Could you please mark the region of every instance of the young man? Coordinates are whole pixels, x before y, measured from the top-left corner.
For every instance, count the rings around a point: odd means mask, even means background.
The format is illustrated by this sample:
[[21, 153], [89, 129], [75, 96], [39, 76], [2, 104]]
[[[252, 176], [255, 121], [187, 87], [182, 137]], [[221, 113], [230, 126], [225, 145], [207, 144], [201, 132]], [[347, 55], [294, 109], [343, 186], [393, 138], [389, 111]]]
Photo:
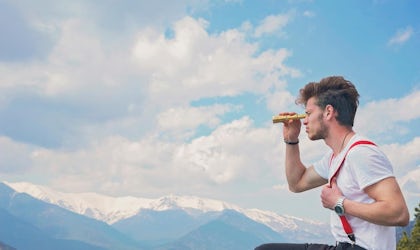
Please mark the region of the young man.
[[[387, 250], [396, 249], [395, 226], [406, 226], [409, 221], [409, 213], [402, 193], [393, 173], [392, 167], [389, 161], [379, 148], [352, 130], [355, 115], [358, 105], [359, 95], [354, 85], [349, 81], [339, 76], [323, 78], [320, 82], [310, 82], [301, 91], [296, 103], [305, 105], [306, 117], [303, 121], [309, 140], [324, 140], [330, 149], [321, 160], [308, 167], [304, 166], [300, 158], [299, 143], [298, 137], [301, 130], [301, 120], [289, 120], [284, 122], [283, 131], [284, 141], [286, 145], [286, 175], [290, 191], [295, 192], [301, 192], [322, 186], [321, 201], [324, 207], [333, 210], [331, 216], [331, 230], [337, 242], [337, 246], [332, 246], [317, 244], [288, 244], [274, 243], [261, 245], [255, 250], [294, 249], [352, 249]], [[282, 113], [279, 115], [293, 115], [296, 113]], [[352, 145], [357, 141], [359, 145]]]

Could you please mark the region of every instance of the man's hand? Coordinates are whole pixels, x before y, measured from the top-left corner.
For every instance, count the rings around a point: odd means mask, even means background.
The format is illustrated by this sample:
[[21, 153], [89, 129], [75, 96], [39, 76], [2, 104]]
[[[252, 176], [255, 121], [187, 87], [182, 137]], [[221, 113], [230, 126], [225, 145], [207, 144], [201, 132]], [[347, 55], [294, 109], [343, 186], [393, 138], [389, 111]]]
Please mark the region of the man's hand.
[[[283, 127], [283, 136], [285, 140], [289, 141], [293, 141], [293, 142], [297, 141], [301, 130], [301, 126], [302, 124], [300, 120], [288, 120], [283, 122], [284, 126]], [[296, 113], [294, 112], [284, 112], [286, 113], [281, 113], [278, 115], [285, 115], [283, 116], [292, 115], [296, 115]]]
[[322, 188], [321, 199], [322, 205], [326, 208], [333, 209], [335, 206], [338, 199], [343, 196], [342, 192], [341, 191], [338, 187], [336, 178], [334, 178], [331, 182], [331, 186], [327, 184], [328, 185], [324, 185], [323, 190]]

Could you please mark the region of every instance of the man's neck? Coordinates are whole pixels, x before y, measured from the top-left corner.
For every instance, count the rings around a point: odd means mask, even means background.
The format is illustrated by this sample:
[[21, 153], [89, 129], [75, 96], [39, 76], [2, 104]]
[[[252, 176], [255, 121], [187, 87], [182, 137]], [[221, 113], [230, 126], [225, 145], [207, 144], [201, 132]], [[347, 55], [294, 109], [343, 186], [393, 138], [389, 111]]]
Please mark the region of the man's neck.
[[354, 132], [351, 128], [343, 127], [342, 129], [338, 130], [334, 133], [330, 133], [328, 137], [328, 138], [325, 139], [326, 144], [333, 150], [334, 155], [338, 155], [346, 146], [349, 141], [354, 134]]

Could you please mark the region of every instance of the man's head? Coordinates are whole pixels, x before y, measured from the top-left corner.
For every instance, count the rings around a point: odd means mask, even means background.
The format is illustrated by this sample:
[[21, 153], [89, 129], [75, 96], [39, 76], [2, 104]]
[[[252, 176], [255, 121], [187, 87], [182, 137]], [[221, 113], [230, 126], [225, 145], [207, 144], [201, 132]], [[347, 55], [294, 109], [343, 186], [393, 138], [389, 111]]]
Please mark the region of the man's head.
[[354, 85], [349, 81], [340, 76], [332, 76], [324, 78], [319, 82], [311, 82], [306, 85], [300, 90], [300, 94], [296, 101], [297, 104], [301, 104], [305, 106], [310, 98], [314, 97], [316, 100], [316, 105], [323, 109], [328, 105], [332, 106], [336, 112], [336, 118], [339, 123], [344, 126], [353, 126], [355, 114], [359, 103], [358, 99], [359, 95]]

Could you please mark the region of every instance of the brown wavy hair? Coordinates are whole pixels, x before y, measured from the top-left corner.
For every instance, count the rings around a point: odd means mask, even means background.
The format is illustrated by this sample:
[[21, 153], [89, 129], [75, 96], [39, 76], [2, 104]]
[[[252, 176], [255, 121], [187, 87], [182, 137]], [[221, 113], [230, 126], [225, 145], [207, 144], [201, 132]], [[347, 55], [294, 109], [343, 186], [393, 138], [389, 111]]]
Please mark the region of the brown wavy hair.
[[298, 98], [296, 99], [296, 103], [306, 106], [308, 100], [312, 97], [316, 97], [316, 105], [323, 109], [328, 105], [331, 105], [337, 112], [336, 120], [342, 125], [347, 126], [353, 126], [355, 116], [359, 102], [359, 94], [353, 83], [345, 79], [341, 76], [332, 76], [321, 79], [319, 82], [311, 82], [307, 84], [301, 89], [300, 89]]

